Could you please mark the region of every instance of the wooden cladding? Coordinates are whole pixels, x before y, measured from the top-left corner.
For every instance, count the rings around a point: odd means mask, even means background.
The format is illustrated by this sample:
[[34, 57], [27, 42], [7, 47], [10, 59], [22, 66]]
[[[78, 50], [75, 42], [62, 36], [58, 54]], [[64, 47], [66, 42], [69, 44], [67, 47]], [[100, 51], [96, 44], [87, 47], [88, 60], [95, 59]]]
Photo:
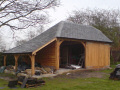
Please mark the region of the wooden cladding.
[[[105, 43], [95, 42], [85, 42], [84, 40], [83, 44], [84, 42], [85, 54], [85, 68], [101, 68], [108, 67], [110, 64], [110, 45]], [[35, 62], [37, 62], [44, 66], [53, 66], [56, 68], [54, 69], [59, 69], [60, 50], [60, 46], [62, 42], [67, 41], [67, 39], [63, 40], [65, 39], [55, 39], [57, 40], [50, 43], [50, 44], [43, 48], [39, 51], [36, 54]], [[79, 40], [78, 40], [75, 42], [83, 42]], [[68, 41], [70, 41], [69, 39]]]
[[85, 64], [86, 68], [101, 68], [108, 67], [110, 64], [110, 46], [111, 45], [102, 43], [98, 43], [92, 42], [94, 43], [90, 42], [92, 43], [86, 43], [86, 59]]
[[56, 60], [55, 49], [56, 42], [55, 41], [53, 42], [42, 49], [38, 52], [37, 53], [36, 58], [36, 62], [37, 62], [44, 66], [54, 66], [55, 67]]
[[[39, 48], [39, 50], [31, 55], [25, 54], [28, 55], [30, 57], [31, 61], [31, 67], [32, 73], [30, 74], [34, 75], [35, 71], [35, 62], [36, 62], [42, 65], [43, 66], [52, 66], [56, 68], [54, 69], [59, 69], [60, 55], [60, 47], [61, 43], [63, 43], [65, 41], [78, 42], [82, 44], [83, 44], [83, 45], [85, 49], [85, 68], [104, 68], [109, 66], [110, 64], [110, 45], [105, 43], [95, 42], [88, 42], [79, 40], [65, 39], [60, 39], [56, 38], [58, 39], [53, 39], [53, 42], [47, 44], [45, 47]], [[15, 60], [15, 68], [17, 71], [18, 61], [18, 56], [19, 58], [20, 54], [14, 54]], [[4, 57], [4, 66], [6, 66], [6, 54]], [[26, 58], [25, 60], [27, 60]]]

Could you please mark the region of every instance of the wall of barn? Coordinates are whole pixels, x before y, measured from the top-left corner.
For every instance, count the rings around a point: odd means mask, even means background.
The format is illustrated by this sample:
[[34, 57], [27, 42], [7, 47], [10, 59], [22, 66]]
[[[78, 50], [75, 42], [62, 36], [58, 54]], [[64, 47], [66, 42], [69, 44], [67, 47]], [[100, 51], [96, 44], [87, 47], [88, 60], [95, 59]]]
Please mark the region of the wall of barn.
[[42, 49], [38, 52], [37, 51], [36, 57], [35, 59], [37, 60], [34, 60], [38, 63], [39, 63], [44, 66], [52, 66], [57, 67], [55, 66], [56, 64], [55, 65], [56, 59], [55, 48], [56, 42], [55, 41], [53, 42]]
[[94, 43], [90, 42], [87, 42], [86, 45], [86, 58], [85, 56], [86, 59], [85, 64], [86, 68], [105, 68], [109, 66], [110, 66], [110, 45], [108, 44], [102, 43], [98, 43], [92, 42]]

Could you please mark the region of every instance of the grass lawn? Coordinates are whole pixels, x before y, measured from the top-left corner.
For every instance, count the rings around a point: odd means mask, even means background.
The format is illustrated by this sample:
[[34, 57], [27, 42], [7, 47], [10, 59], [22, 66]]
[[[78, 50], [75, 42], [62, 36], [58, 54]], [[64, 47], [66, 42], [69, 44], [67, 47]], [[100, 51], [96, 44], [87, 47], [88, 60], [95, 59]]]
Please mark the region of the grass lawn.
[[[92, 71], [88, 73], [87, 74], [86, 72], [87, 76], [91, 75], [91, 77], [87, 77], [83, 76], [86, 74], [81, 75], [83, 74], [80, 74], [80, 77], [78, 73], [76, 78], [72, 75], [76, 75], [74, 74], [73, 74], [70, 76], [65, 74], [58, 76], [54, 78], [44, 78], [44, 79], [46, 82], [46, 84], [42, 86], [34, 88], [30, 88], [29, 89], [30, 90], [30, 89], [33, 90], [120, 90], [120, 81], [109, 80], [109, 75], [110, 77], [109, 73], [110, 73], [114, 70], [112, 69], [107, 69], [109, 70], [93, 71]], [[7, 86], [8, 82], [9, 81], [5, 80], [0, 79], [0, 87], [5, 87], [4, 90], [6, 89], [6, 90], [10, 89]], [[17, 88], [17, 90], [20, 90], [22, 89], [21, 88]], [[27, 90], [28, 88], [24, 88], [24, 89], [21, 90], [23, 90]], [[94, 76], [94, 75], [94, 74], [99, 76], [100, 77]], [[114, 67], [115, 67], [115, 65], [111, 66]], [[100, 75], [101, 73], [102, 75], [102, 76]], [[83, 73], [82, 71], [81, 73]]]

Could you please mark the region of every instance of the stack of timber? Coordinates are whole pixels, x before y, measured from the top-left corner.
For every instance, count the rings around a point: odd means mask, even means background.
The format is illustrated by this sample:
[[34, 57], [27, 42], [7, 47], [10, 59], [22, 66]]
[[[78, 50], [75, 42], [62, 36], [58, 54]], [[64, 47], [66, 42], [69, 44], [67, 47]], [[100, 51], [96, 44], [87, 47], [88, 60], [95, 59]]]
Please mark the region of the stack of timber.
[[25, 88], [26, 86], [26, 88], [33, 87], [40, 86], [45, 84], [45, 81], [41, 79], [31, 78], [32, 77], [28, 78], [24, 76], [20, 76], [19, 78], [18, 76], [18, 84], [22, 85], [21, 86], [21, 88]]

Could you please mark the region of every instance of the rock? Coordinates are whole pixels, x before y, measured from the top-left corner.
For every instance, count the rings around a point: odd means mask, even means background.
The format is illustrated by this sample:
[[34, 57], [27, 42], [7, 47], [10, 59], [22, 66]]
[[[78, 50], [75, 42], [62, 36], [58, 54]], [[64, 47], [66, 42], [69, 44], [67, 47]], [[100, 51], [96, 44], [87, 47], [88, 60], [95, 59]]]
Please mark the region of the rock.
[[8, 73], [16, 75], [15, 74], [15, 73], [13, 69], [9, 70], [5, 69], [4, 72], [4, 73]]
[[30, 74], [31, 76], [31, 69], [27, 69], [25, 70], [29, 76]]
[[46, 73], [52, 73], [52, 70], [50, 68], [46, 67], [43, 69], [48, 72]]

